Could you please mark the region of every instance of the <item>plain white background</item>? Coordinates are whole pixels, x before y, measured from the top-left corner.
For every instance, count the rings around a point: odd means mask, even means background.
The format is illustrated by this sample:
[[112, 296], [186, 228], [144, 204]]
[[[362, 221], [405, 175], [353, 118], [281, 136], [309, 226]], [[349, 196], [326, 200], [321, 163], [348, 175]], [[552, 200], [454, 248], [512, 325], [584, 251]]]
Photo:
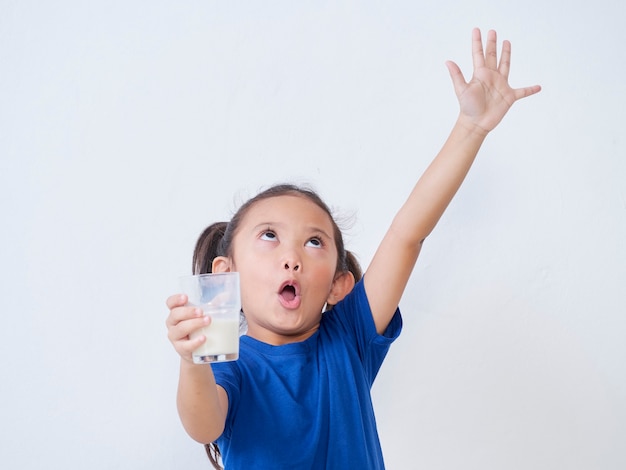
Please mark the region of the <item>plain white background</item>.
[[310, 183], [332, 205], [345, 223], [347, 244], [366, 266], [394, 213], [443, 142], [456, 117], [457, 105], [444, 61], [456, 60], [468, 78], [471, 73], [470, 39], [472, 27], [493, 28], [513, 42], [512, 86], [542, 84], [542, 93], [518, 103], [488, 139], [464, 186], [427, 242], [401, 304], [406, 329], [392, 349], [372, 391], [388, 469], [626, 469], [626, 189], [624, 3], [615, 0], [506, 3], [492, 0], [423, 2], [405, 1], [89, 1], [44, 2], [0, 0], [0, 170], [1, 206], [0, 467], [10, 469], [207, 469], [203, 449], [184, 433], [175, 410], [178, 357], [166, 338], [164, 298], [177, 291], [176, 277], [189, 272], [194, 240], [209, 222], [228, 219], [240, 202], [274, 182]]

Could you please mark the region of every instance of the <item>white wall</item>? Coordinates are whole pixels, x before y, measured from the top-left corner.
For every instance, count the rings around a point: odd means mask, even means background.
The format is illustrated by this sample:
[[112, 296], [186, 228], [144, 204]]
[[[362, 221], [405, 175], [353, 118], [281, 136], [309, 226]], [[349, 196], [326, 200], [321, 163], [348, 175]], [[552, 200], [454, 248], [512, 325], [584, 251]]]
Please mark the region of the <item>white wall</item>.
[[1, 300], [3, 319], [0, 334], [0, 467], [27, 469], [207, 469], [202, 448], [185, 435], [174, 405], [178, 359], [166, 338], [164, 299], [176, 290], [176, 276], [189, 272], [192, 247], [201, 229], [214, 220], [227, 219], [237, 203], [269, 184], [285, 180], [310, 183], [351, 222], [346, 241], [366, 265], [393, 214], [446, 137], [458, 108], [443, 61], [455, 59], [469, 75], [471, 27], [494, 28], [513, 43], [512, 85], [542, 84], [542, 93], [517, 104], [490, 138], [462, 189], [428, 242], [402, 303], [406, 329], [393, 348], [374, 388], [380, 433], [389, 469], [626, 469], [626, 281], [626, 188], [624, 4], [616, 0], [507, 3], [495, 0], [423, 2], [160, 1], [50, 2], [0, 0], [0, 80]]

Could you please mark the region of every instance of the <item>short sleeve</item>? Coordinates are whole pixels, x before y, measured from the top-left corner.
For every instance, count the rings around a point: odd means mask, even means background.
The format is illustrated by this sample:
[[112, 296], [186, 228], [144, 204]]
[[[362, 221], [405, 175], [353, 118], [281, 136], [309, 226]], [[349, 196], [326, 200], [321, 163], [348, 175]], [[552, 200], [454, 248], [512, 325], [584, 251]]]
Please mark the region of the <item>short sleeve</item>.
[[326, 318], [322, 321], [328, 322], [329, 328], [342, 330], [345, 334], [353, 337], [357, 351], [370, 382], [372, 383], [391, 345], [400, 335], [402, 328], [402, 317], [399, 309], [397, 309], [383, 334], [378, 334], [362, 280], [360, 280], [349, 294], [330, 311], [325, 313]]

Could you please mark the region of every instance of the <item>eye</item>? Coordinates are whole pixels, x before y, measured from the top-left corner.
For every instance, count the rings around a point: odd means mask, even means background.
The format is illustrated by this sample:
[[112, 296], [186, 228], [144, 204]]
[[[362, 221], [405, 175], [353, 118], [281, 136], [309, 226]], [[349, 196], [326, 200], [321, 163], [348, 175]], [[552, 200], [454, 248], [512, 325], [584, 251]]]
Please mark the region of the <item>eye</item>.
[[275, 232], [269, 229], [268, 229], [261, 233], [260, 238], [262, 240], [269, 241], [273, 241], [277, 239]]
[[324, 245], [321, 239], [317, 237], [314, 237], [307, 242], [305, 246], [306, 246], [317, 248], [322, 248]]

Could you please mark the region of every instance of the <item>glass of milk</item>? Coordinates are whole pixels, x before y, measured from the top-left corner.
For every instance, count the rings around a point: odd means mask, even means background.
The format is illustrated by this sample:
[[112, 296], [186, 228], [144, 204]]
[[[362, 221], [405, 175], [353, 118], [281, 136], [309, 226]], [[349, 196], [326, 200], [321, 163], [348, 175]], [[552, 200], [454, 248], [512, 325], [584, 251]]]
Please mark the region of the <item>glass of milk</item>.
[[190, 340], [204, 334], [206, 340], [192, 355], [195, 364], [222, 362], [237, 360], [239, 356], [239, 326], [241, 306], [239, 279], [239, 273], [234, 272], [219, 273], [181, 276], [180, 283], [182, 290], [188, 297], [187, 305], [200, 307], [206, 315], [211, 317], [211, 324], [192, 333]]

